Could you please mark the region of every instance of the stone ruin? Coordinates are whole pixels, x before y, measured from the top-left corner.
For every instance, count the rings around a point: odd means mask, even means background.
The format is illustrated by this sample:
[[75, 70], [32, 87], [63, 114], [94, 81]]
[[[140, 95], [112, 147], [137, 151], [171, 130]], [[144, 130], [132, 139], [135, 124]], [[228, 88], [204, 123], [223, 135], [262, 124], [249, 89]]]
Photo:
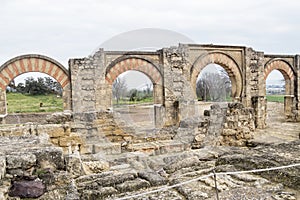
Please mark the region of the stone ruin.
[[[1, 66], [0, 87], [1, 118], [3, 124], [0, 129], [0, 199], [17, 199], [24, 198], [47, 199], [116, 199], [160, 188], [166, 185], [174, 185], [215, 171], [224, 172], [281, 166], [299, 162], [299, 141], [274, 145], [257, 144], [252, 141], [255, 129], [262, 129], [266, 127], [266, 113], [265, 80], [268, 74], [274, 69], [280, 70], [284, 75], [286, 81], [285, 112], [286, 120], [299, 121], [299, 56], [267, 55], [247, 47], [206, 45], [180, 45], [176, 47], [166, 48], [153, 52], [107, 52], [101, 49], [89, 57], [69, 60], [69, 71], [56, 61], [48, 57], [37, 55], [27, 55], [14, 58]], [[261, 199], [296, 199], [300, 188], [299, 166], [291, 169], [254, 174], [226, 175], [215, 180], [213, 178], [201, 179], [194, 183], [190, 183], [159, 192], [130, 199], [215, 199], [214, 181], [218, 182], [218, 190], [223, 198], [239, 199], [246, 196]], [[5, 90], [8, 83], [17, 75], [29, 71], [38, 71], [46, 73], [55, 78], [63, 87], [64, 113], [54, 113], [38, 123], [4, 124], [7, 118]], [[118, 118], [112, 109], [111, 94], [111, 84], [119, 74], [129, 70], [136, 70], [145, 73], [154, 84], [154, 121], [155, 127], [151, 132], [141, 133]], [[203, 116], [198, 113], [194, 87], [197, 76], [206, 65], [212, 63], [220, 64], [229, 74], [232, 84], [233, 103], [214, 104], [204, 112]]]
[[[23, 198], [46, 199], [116, 199], [157, 189], [167, 185], [177, 184], [200, 176], [216, 170], [220, 172], [244, 170], [285, 165], [299, 162], [299, 141], [284, 144], [272, 145], [260, 145], [256, 147], [251, 142], [255, 127], [254, 112], [252, 108], [246, 108], [240, 103], [212, 104], [211, 109], [204, 111], [204, 116], [182, 120], [178, 127], [167, 127], [160, 129], [151, 137], [144, 138], [138, 137], [128, 129], [117, 124], [111, 112], [97, 113], [91, 115], [81, 114], [80, 119], [84, 118], [85, 123], [74, 123], [74, 116], [69, 113], [57, 113], [50, 116], [41, 124], [29, 123], [22, 125], [11, 125], [0, 129], [1, 140], [0, 151], [0, 199], [18, 199]], [[219, 190], [221, 197], [240, 198], [247, 196], [255, 198], [296, 199], [300, 188], [299, 166], [291, 169], [255, 174], [242, 174], [234, 176], [227, 175], [217, 179]], [[130, 199], [215, 199], [214, 181], [212, 177], [164, 191]]]

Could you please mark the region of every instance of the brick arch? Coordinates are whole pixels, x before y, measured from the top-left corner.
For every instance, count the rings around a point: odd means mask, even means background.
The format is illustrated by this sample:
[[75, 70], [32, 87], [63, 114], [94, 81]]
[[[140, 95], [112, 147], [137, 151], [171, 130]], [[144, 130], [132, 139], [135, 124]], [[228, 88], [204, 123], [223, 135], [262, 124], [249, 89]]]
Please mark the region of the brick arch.
[[158, 84], [162, 85], [162, 76], [160, 72], [156, 66], [151, 62], [145, 59], [136, 57], [127, 57], [123, 58], [120, 58], [116, 60], [110, 65], [107, 67], [106, 72], [106, 81], [110, 84], [112, 84], [117, 77], [124, 72], [131, 70], [134, 70], [139, 71], [143, 73], [148, 76], [153, 83], [154, 84]]
[[217, 64], [221, 66], [225, 69], [229, 76], [231, 81], [232, 87], [232, 97], [236, 98], [240, 98], [242, 93], [242, 88], [243, 84], [242, 80], [242, 76], [239, 68], [238, 65], [233, 58], [226, 54], [222, 52], [212, 52], [199, 56], [192, 66], [191, 71], [191, 80], [194, 90], [196, 90], [196, 83], [198, 76], [205, 67], [210, 64]]
[[0, 110], [0, 114], [6, 115], [6, 100], [5, 96], [6, 88], [13, 79], [22, 74], [30, 72], [39, 72], [44, 73], [52, 77], [60, 84], [63, 89], [63, 108], [66, 110], [71, 110], [71, 87], [69, 73], [67, 69], [61, 64], [55, 60], [46, 56], [34, 54], [25, 55], [19, 56], [9, 60], [0, 67], [0, 92], [2, 97], [0, 103], [2, 106]]
[[127, 71], [132, 70], [138, 71], [143, 73], [147, 76], [149, 77], [153, 84], [154, 96], [154, 103], [157, 104], [163, 104], [163, 79], [161, 74], [158, 68], [151, 62], [143, 58], [135, 57], [128, 57], [124, 56], [124, 57], [119, 58], [112, 62], [106, 69], [105, 79], [107, 84], [112, 85], [115, 79], [121, 74]]
[[284, 60], [280, 59], [273, 59], [271, 60], [265, 64], [264, 69], [264, 78], [265, 82], [268, 76], [273, 70], [277, 70], [281, 72], [285, 80], [286, 94], [292, 95], [290, 94], [292, 94], [294, 90], [293, 84], [295, 77], [295, 73], [291, 65]]
[[65, 67], [53, 59], [45, 56], [33, 54], [28, 54], [30, 55], [25, 55], [16, 57], [10, 60], [3, 64], [0, 68], [0, 89], [5, 90], [8, 85], [13, 79], [22, 74], [29, 72], [39, 72], [44, 73], [52, 77], [64, 88], [70, 83], [69, 75], [68, 71], [64, 68]]

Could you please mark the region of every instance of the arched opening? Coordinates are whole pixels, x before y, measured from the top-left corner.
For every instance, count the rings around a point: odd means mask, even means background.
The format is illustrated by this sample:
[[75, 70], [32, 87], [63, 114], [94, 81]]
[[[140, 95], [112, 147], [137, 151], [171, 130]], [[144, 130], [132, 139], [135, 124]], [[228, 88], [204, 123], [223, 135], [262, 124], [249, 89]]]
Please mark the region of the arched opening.
[[274, 118], [273, 120], [269, 119], [269, 124], [271, 121], [275, 121], [275, 119], [288, 120], [294, 120], [295, 116], [294, 113], [295, 107], [294, 103], [295, 99], [294, 92], [294, 83], [295, 77], [294, 72], [291, 66], [286, 61], [279, 59], [275, 59], [268, 62], [265, 66], [264, 74], [264, 78], [266, 82], [266, 95], [268, 103], [267, 111], [269, 118], [273, 118], [271, 117], [276, 114], [278, 117]]
[[230, 78], [228, 74], [224, 68], [217, 64], [208, 64], [200, 73], [198, 76], [196, 83], [196, 93], [198, 101], [211, 102], [225, 102], [232, 101], [232, 86]]
[[230, 102], [234, 100], [239, 96], [237, 90], [237, 78], [233, 76], [233, 73], [227, 73], [228, 69], [219, 64], [213, 63], [209, 63], [202, 67], [198, 74], [195, 84], [196, 97], [198, 102], [197, 105], [198, 114], [201, 116], [204, 115], [204, 110], [209, 110], [211, 105], [217, 102], [221, 103], [224, 102]]
[[[193, 86], [196, 90], [196, 85], [198, 77], [201, 72], [207, 65], [212, 64], [216, 64], [220, 66], [224, 69], [228, 75], [231, 83], [231, 93], [232, 101], [240, 101], [241, 99], [243, 85], [241, 72], [239, 67], [235, 60], [230, 56], [222, 52], [209, 52], [211, 53], [204, 54], [199, 56], [194, 63], [191, 70], [191, 82]], [[195, 97], [196, 95], [196, 91], [195, 92]]]
[[128, 127], [130, 127], [136, 137], [138, 136], [145, 137], [149, 134], [155, 129], [154, 112], [153, 84], [149, 77], [145, 74], [136, 70], [129, 70], [119, 75], [114, 81], [112, 85], [112, 97], [114, 116], [117, 121], [119, 125], [124, 126], [123, 128], [128, 130]]
[[275, 69], [271, 71], [268, 75], [266, 79], [266, 88], [267, 108], [267, 124], [269, 125], [275, 122], [282, 122], [285, 120], [284, 105], [284, 98], [286, 94], [287, 89], [287, 85], [285, 79], [281, 71]]
[[[164, 123], [163, 118], [163, 114], [164, 110], [163, 106], [164, 102], [163, 89], [163, 81], [161, 73], [158, 67], [149, 61], [143, 58], [132, 57], [128, 56], [123, 56], [118, 58], [109, 65], [106, 70], [106, 74], [105, 78], [106, 80], [106, 84], [110, 87], [112, 87], [113, 83], [117, 78], [117, 77], [123, 73], [131, 70], [139, 72], [145, 75], [150, 79], [153, 86], [153, 92], [154, 114], [154, 119], [155, 127], [162, 127]], [[108, 108], [112, 107], [112, 100], [111, 102]], [[136, 80], [136, 76], [131, 79]]]
[[4, 123], [7, 113], [6, 90], [9, 85], [14, 79], [20, 75], [30, 72], [39, 72], [44, 73], [54, 78], [60, 84], [62, 88], [63, 108], [65, 110], [71, 110], [71, 87], [68, 70], [62, 65], [58, 62], [46, 56], [34, 54], [27, 54], [29, 55], [24, 55], [16, 57], [11, 59], [5, 63], [0, 67], [0, 118], [2, 123]]
[[55, 112], [59, 112], [63, 111], [63, 90], [60, 84], [55, 79], [48, 75], [44, 73], [36, 72], [30, 72], [28, 73], [24, 73], [16, 77], [10, 82], [6, 88], [6, 93], [7, 115], [5, 120], [7, 124], [16, 124], [30, 122], [39, 122], [45, 119], [48, 114]]

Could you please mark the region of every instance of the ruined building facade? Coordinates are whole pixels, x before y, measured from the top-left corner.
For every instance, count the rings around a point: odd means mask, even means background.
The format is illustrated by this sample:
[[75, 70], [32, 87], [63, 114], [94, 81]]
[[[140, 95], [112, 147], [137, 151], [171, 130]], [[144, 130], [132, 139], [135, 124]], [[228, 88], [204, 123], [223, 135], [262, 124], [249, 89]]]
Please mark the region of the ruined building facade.
[[299, 102], [300, 90], [300, 70], [299, 55], [269, 55], [248, 47], [238, 46], [224, 46], [189, 44], [180, 44], [176, 47], [164, 48], [154, 52], [130, 51], [107, 51], [100, 49], [93, 55], [83, 58], [70, 59], [68, 69], [53, 59], [40, 55], [25, 55], [13, 58], [2, 65], [0, 69], [0, 112], [2, 120], [7, 116], [6, 99], [6, 88], [11, 81], [19, 75], [28, 72], [41, 72], [50, 75], [60, 83], [63, 89], [64, 109], [70, 110], [74, 113], [92, 113], [112, 109], [112, 82], [122, 73], [129, 70], [135, 70], [143, 73], [149, 77], [153, 84], [154, 92], [154, 99], [155, 123], [157, 127], [176, 125], [180, 121], [195, 114], [196, 92], [196, 80], [202, 69], [212, 63], [218, 64], [224, 68], [229, 75], [232, 85], [232, 97], [234, 102], [240, 102], [246, 107], [252, 107], [255, 112], [255, 123], [257, 128], [264, 128], [266, 124], [266, 79], [269, 73], [276, 68], [284, 75], [286, 85], [285, 106], [286, 119], [299, 121], [299, 114], [300, 106]]

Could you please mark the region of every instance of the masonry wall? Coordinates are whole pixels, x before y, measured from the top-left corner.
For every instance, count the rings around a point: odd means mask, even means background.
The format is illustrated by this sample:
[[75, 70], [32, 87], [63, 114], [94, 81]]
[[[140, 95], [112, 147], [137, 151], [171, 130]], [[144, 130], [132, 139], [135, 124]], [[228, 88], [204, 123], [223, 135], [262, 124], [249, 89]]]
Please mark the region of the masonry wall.
[[263, 52], [259, 52], [255, 51], [251, 48], [246, 48], [245, 55], [245, 62], [246, 64], [245, 71], [244, 86], [245, 96], [242, 101], [246, 107], [250, 107], [254, 108], [255, 116], [255, 123], [257, 128], [265, 128], [266, 124], [266, 106], [265, 87], [266, 89], [264, 78], [264, 69], [263, 60], [264, 56]]
[[[180, 44], [179, 46], [161, 49], [156, 52], [106, 52], [101, 49], [91, 56], [86, 58], [78, 59], [71, 59], [69, 64], [70, 66], [72, 86], [72, 109], [74, 113], [89, 112], [96, 112], [110, 109], [112, 105], [112, 96], [111, 87], [105, 79], [107, 67], [116, 60], [125, 56], [138, 56], [156, 65], [162, 76], [163, 81], [161, 86], [155, 85], [156, 90], [155, 95], [155, 116], [159, 121], [158, 126], [161, 127], [165, 126], [178, 125], [180, 121], [199, 114], [195, 109], [195, 103], [197, 100], [195, 93], [195, 85], [192, 81], [191, 76], [191, 71], [194, 64], [202, 55], [211, 54], [210, 58], [212, 63], [218, 63], [226, 65], [233, 73], [241, 75], [241, 79], [235, 79], [235, 86], [241, 88], [241, 94], [234, 97], [234, 101], [243, 103], [245, 107], [250, 107], [254, 109], [255, 117], [255, 123], [257, 128], [265, 128], [266, 124], [266, 105], [264, 71], [265, 63], [271, 59], [262, 52], [256, 51], [251, 48], [234, 46], [196, 45], [186, 45]], [[295, 113], [293, 116], [299, 115], [299, 84], [300, 80], [299, 75], [299, 55], [294, 58], [290, 57], [285, 57], [288, 63], [294, 63], [296, 74], [294, 97], [285, 99], [287, 103], [286, 112]], [[234, 61], [236, 69], [229, 65], [232, 61], [221, 60], [225, 57], [217, 57], [224, 54]]]
[[5, 103], [6, 105], [6, 92], [1, 90], [0, 88], [0, 115], [6, 116], [7, 112], [6, 107]]

